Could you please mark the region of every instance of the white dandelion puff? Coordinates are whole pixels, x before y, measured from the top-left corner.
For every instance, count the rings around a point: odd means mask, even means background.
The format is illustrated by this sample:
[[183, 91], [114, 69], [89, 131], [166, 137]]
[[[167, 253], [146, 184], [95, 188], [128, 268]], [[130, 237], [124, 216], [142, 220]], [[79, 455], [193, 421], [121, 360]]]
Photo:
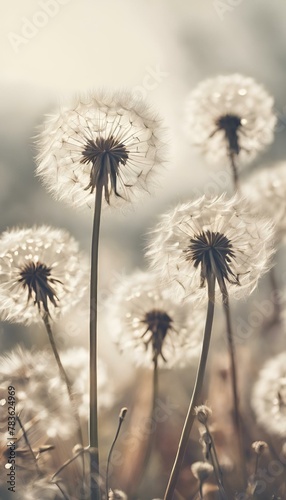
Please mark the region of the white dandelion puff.
[[252, 392], [251, 404], [256, 417], [257, 423], [263, 427], [268, 434], [278, 436], [284, 439], [286, 438], [286, 353], [284, 352], [267, 361], [260, 372]]
[[[89, 417], [89, 371], [88, 367], [89, 359], [89, 354], [86, 348], [80, 347], [75, 347], [62, 352], [61, 353], [61, 359], [72, 388], [75, 403], [78, 409], [79, 416], [87, 421]], [[105, 410], [111, 408], [115, 401], [115, 393], [110, 384], [106, 365], [102, 359], [98, 359], [98, 375], [97, 380], [98, 410], [100, 413]]]
[[78, 243], [65, 231], [44, 226], [20, 229], [14, 228], [3, 233], [0, 238], [0, 315], [3, 320], [28, 324], [40, 321], [45, 313], [53, 318], [71, 309], [82, 297], [87, 286], [87, 262], [85, 256], [80, 252]]
[[[36, 427], [42, 430], [43, 434], [48, 438], [60, 437], [65, 439], [71, 436], [76, 430], [76, 422], [70, 404], [65, 384], [58, 373], [57, 366], [52, 354], [45, 351], [37, 352], [18, 347], [10, 353], [0, 357], [0, 386], [3, 394], [7, 394], [8, 386], [12, 385], [16, 388], [17, 400], [17, 412], [23, 412], [26, 421], [37, 417]], [[73, 407], [83, 421], [87, 422], [89, 414], [89, 392], [88, 367], [89, 355], [87, 349], [75, 347], [59, 353], [62, 364], [69, 379], [72, 395]], [[108, 379], [107, 369], [104, 362], [99, 358], [98, 369], [98, 408], [100, 413], [111, 407], [115, 400], [115, 394], [107, 383]], [[6, 420], [4, 419], [4, 429]]]
[[276, 123], [276, 117], [273, 111], [273, 98], [265, 91], [263, 87], [255, 82], [252, 78], [243, 76], [239, 74], [233, 74], [208, 79], [200, 83], [196, 89], [189, 96], [186, 109], [186, 131], [191, 142], [200, 148], [209, 161], [217, 163], [225, 162], [227, 158], [234, 157], [237, 164], [241, 165], [246, 164], [255, 158], [258, 152], [262, 150], [273, 141], [274, 131]]
[[275, 235], [278, 244], [285, 240], [286, 232], [286, 205], [285, 201], [286, 197], [286, 163], [281, 162], [272, 166], [256, 171], [249, 177], [245, 181], [242, 186], [242, 193], [248, 198], [255, 214], [266, 216], [273, 220], [275, 227]]
[[144, 273], [139, 270], [123, 280], [110, 300], [110, 315], [111, 320], [110, 327], [113, 337], [121, 352], [131, 354], [136, 364], [151, 367], [155, 360], [163, 368], [169, 368], [175, 365], [184, 366], [199, 355], [202, 339], [201, 324], [205, 314], [205, 309], [202, 305], [193, 309], [185, 305], [178, 304], [165, 294], [164, 290], [160, 287], [157, 278], [150, 273]]
[[118, 92], [113, 94], [91, 95], [85, 99], [81, 99], [69, 107], [64, 107], [56, 114], [46, 121], [38, 140], [39, 151], [37, 173], [49, 190], [56, 198], [76, 207], [94, 206], [95, 193], [99, 184], [103, 187], [106, 204], [120, 204], [135, 198], [143, 191], [148, 190], [150, 179], [163, 161], [163, 151], [165, 146], [161, 138], [162, 134], [161, 119], [151, 111], [146, 104], [136, 101], [129, 92], [123, 93]]
[[269, 269], [269, 263], [273, 250], [273, 227], [269, 220], [259, 218], [251, 214], [248, 204], [237, 196], [229, 199], [224, 195], [208, 199], [204, 196], [196, 200], [178, 206], [170, 212], [162, 216], [161, 221], [153, 233], [153, 239], [147, 253], [153, 267], [159, 274], [165, 285], [180, 298], [187, 297], [190, 301], [206, 297], [206, 281], [211, 272], [219, 284], [220, 291], [224, 290], [226, 285], [230, 295], [239, 298], [247, 295], [254, 290], [261, 275]]
[[42, 352], [30, 351], [19, 346], [18, 348], [4, 355], [0, 359], [0, 386], [8, 391], [8, 387], [11, 385], [15, 387], [16, 397], [16, 414], [21, 413], [21, 418], [24, 423], [36, 417], [36, 422], [35, 427], [43, 432], [41, 434], [47, 438], [54, 438], [58, 436], [63, 439], [67, 439], [75, 433], [76, 427], [76, 423], [70, 406], [68, 394], [64, 383], [58, 374], [57, 368], [54, 360], [51, 354], [44, 350]]

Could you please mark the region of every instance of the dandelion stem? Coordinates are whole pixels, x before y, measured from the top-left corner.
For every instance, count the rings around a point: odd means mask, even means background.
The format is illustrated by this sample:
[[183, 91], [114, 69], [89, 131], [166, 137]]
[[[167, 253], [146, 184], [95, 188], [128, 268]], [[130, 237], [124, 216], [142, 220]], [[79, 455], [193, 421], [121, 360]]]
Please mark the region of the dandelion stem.
[[241, 420], [239, 408], [238, 386], [237, 381], [237, 375], [236, 362], [234, 340], [230, 313], [229, 298], [227, 287], [222, 283], [221, 288], [223, 302], [223, 306], [226, 319], [227, 335], [229, 353], [230, 359], [231, 379], [233, 399], [234, 419], [234, 424], [236, 429], [240, 456], [240, 461], [244, 484], [246, 484], [246, 474], [244, 462], [244, 452], [242, 436], [241, 424]]
[[214, 312], [215, 284], [215, 275], [212, 273], [207, 277], [208, 295], [208, 304], [202, 350], [194, 388], [187, 415], [185, 421], [178, 448], [177, 453], [166, 490], [164, 500], [172, 500], [174, 495], [175, 490], [180, 471], [182, 465], [188, 442], [190, 433], [195, 419], [195, 415], [194, 408], [198, 405], [202, 390], [206, 365], [207, 359], [211, 336]]
[[214, 470], [214, 472], [221, 497], [225, 500], [227, 500], [227, 496], [223, 485], [223, 476], [221, 468], [219, 462], [216, 450], [216, 447], [211, 433], [207, 424], [205, 424], [205, 428], [208, 436], [208, 438], [210, 441], [210, 455], [212, 463]]
[[[152, 401], [152, 405], [151, 412], [150, 416], [152, 422], [153, 421], [155, 414], [155, 407], [158, 395], [158, 361], [156, 356], [153, 362], [153, 378]], [[148, 465], [150, 460], [153, 445], [153, 441], [152, 436], [150, 431], [148, 438], [144, 460], [141, 471], [141, 476], [139, 481], [139, 485], [142, 480], [146, 471]]]
[[98, 263], [99, 241], [100, 221], [101, 217], [102, 199], [103, 184], [98, 182], [96, 192], [93, 225], [91, 257], [90, 297], [90, 411], [89, 428], [90, 450], [90, 472], [91, 476], [90, 483], [90, 496], [91, 500], [96, 500], [100, 499], [100, 489], [97, 479], [99, 475], [99, 461], [98, 438], [97, 398], [97, 313], [98, 281]]
[[38, 475], [41, 476], [41, 473], [36, 456], [32, 448], [28, 437], [24, 426], [21, 421], [20, 416], [20, 414], [19, 413], [16, 417], [16, 418], [23, 433], [23, 436], [27, 446], [28, 447], [34, 461], [36, 470]]
[[123, 421], [124, 421], [127, 412], [127, 408], [122, 408], [119, 415], [119, 421], [117, 430], [113, 441], [108, 455], [106, 473], [106, 499], [108, 499], [109, 495], [109, 469], [113, 451], [115, 445], [119, 435]]
[[83, 448], [71, 458], [69, 459], [61, 465], [59, 469], [53, 474], [52, 479], [53, 483], [54, 478], [63, 470], [70, 464], [76, 460], [77, 458], [85, 453], [89, 452], [89, 448]]
[[[78, 430], [78, 438], [82, 446], [84, 446], [80, 419], [77, 410], [75, 403], [71, 385], [65, 370], [62, 364], [56, 345], [49, 318], [47, 311], [43, 315], [43, 321], [45, 325], [47, 333], [48, 333], [49, 341], [53, 351], [53, 353], [59, 369], [60, 375], [66, 386], [68, 394], [77, 424]], [[84, 456], [83, 458], [83, 482], [84, 480], [85, 471], [85, 467]]]
[[275, 267], [272, 267], [269, 272], [270, 283], [273, 295], [274, 309], [274, 318], [273, 318], [275, 322], [279, 322], [281, 311], [279, 303], [279, 295], [278, 297], [279, 291], [279, 287], [275, 273]]
[[239, 180], [237, 167], [235, 159], [235, 153], [231, 152], [229, 155], [231, 168], [232, 170], [234, 187], [236, 191], [239, 191]]

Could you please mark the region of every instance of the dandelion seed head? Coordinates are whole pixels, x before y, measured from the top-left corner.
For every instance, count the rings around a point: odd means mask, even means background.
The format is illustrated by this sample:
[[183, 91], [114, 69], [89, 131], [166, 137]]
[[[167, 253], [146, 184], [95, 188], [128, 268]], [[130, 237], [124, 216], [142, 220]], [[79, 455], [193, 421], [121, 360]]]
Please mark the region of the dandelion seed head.
[[[60, 354], [62, 363], [72, 387], [74, 395], [74, 399], [80, 417], [87, 421], [89, 417], [89, 354], [86, 348], [80, 347], [75, 347], [64, 351]], [[107, 368], [103, 360], [99, 358], [98, 361], [98, 378], [97, 382], [98, 396], [98, 411], [101, 412], [110, 408], [115, 402], [115, 394], [109, 382], [109, 378]]]
[[257, 423], [263, 427], [270, 435], [275, 435], [285, 439], [286, 435], [286, 353], [284, 352], [266, 362], [259, 374], [258, 378], [254, 386], [252, 394], [252, 407], [256, 417]]
[[69, 437], [76, 431], [76, 423], [70, 407], [70, 403], [65, 384], [60, 378], [57, 366], [52, 354], [44, 350], [42, 352], [30, 351], [20, 347], [0, 357], [0, 386], [6, 389], [6, 395], [9, 385], [13, 385], [16, 390], [16, 413], [22, 412], [23, 418], [26, 422], [37, 416], [36, 428], [45, 436], [52, 437], [60, 436], [63, 440]]
[[161, 221], [153, 232], [153, 238], [147, 252], [152, 267], [157, 272], [166, 288], [180, 299], [186, 298], [192, 301], [206, 297], [206, 280], [211, 271], [215, 276], [220, 289], [227, 286], [228, 292], [235, 298], [246, 296], [254, 290], [260, 277], [269, 267], [270, 258], [273, 253], [273, 228], [270, 220], [260, 218], [252, 214], [247, 203], [237, 196], [229, 199], [224, 194], [219, 197], [209, 198], [203, 197], [191, 202], [179, 205], [174, 209], [161, 217]]
[[169, 368], [175, 365], [183, 366], [199, 355], [201, 344], [201, 324], [205, 315], [205, 310], [203, 306], [193, 309], [184, 305], [178, 304], [168, 297], [160, 286], [155, 276], [151, 273], [136, 272], [122, 280], [109, 302], [110, 312], [109, 316], [114, 319], [110, 326], [115, 341], [121, 352], [130, 352], [136, 364], [152, 367], [154, 362], [165, 368]]
[[242, 193], [248, 198], [254, 213], [266, 216], [273, 220], [275, 224], [275, 236], [278, 244], [284, 241], [285, 243], [286, 233], [286, 206], [285, 202], [286, 196], [286, 163], [281, 162], [272, 166], [256, 171], [249, 177], [245, 181], [242, 186]]
[[0, 311], [2, 319], [27, 324], [41, 321], [42, 313], [49, 313], [52, 318], [71, 309], [82, 297], [87, 286], [87, 261], [85, 257], [79, 250], [78, 243], [65, 231], [44, 226], [23, 229], [11, 229], [3, 233], [0, 239]]
[[233, 74], [208, 79], [200, 83], [195, 90], [190, 93], [186, 108], [186, 132], [192, 144], [197, 145], [209, 161], [219, 163], [223, 162], [232, 155], [236, 157], [236, 162], [241, 165], [246, 164], [253, 160], [257, 154], [273, 141], [274, 129], [277, 121], [273, 109], [273, 98], [265, 91], [263, 87], [255, 82], [252, 78], [243, 76], [239, 74]]
[[52, 194], [58, 199], [79, 208], [93, 206], [96, 190], [101, 184], [104, 194], [105, 206], [112, 205], [120, 206], [127, 201], [132, 201], [149, 189], [150, 182], [163, 162], [165, 145], [162, 139], [162, 121], [142, 102], [135, 101], [130, 92], [118, 93], [112, 94], [91, 95], [84, 99], [80, 99], [71, 106], [62, 108], [58, 113], [46, 121], [37, 141], [39, 149], [37, 174]]

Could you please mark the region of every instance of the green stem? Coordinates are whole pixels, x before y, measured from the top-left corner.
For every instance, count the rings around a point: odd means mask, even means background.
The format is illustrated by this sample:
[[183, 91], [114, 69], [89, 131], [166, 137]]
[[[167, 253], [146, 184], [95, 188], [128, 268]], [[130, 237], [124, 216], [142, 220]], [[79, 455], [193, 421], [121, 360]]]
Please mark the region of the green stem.
[[188, 443], [189, 437], [195, 417], [194, 408], [198, 405], [201, 396], [207, 359], [211, 336], [214, 312], [215, 288], [215, 275], [213, 273], [207, 278], [208, 292], [208, 304], [206, 320], [204, 333], [202, 350], [194, 388], [187, 415], [185, 421], [178, 448], [177, 453], [164, 497], [164, 500], [172, 500], [174, 495], [175, 490], [180, 471]]
[[226, 286], [223, 286], [221, 289], [223, 300], [223, 306], [226, 319], [227, 333], [228, 347], [230, 359], [232, 392], [233, 396], [234, 418], [234, 424], [236, 429], [239, 449], [241, 469], [242, 470], [244, 486], [247, 481], [246, 476], [244, 454], [244, 450], [242, 436], [241, 424], [241, 420], [239, 406], [238, 388], [237, 379], [236, 361], [234, 341], [232, 327], [230, 312], [229, 299], [228, 291]]
[[91, 257], [90, 295], [90, 411], [89, 428], [90, 450], [90, 472], [91, 476], [90, 483], [90, 500], [99, 500], [101, 496], [98, 482], [99, 472], [98, 428], [97, 407], [97, 321], [98, 277], [98, 262], [99, 240], [100, 222], [101, 216], [103, 184], [99, 182], [97, 186], [96, 192], [94, 213], [93, 226]]

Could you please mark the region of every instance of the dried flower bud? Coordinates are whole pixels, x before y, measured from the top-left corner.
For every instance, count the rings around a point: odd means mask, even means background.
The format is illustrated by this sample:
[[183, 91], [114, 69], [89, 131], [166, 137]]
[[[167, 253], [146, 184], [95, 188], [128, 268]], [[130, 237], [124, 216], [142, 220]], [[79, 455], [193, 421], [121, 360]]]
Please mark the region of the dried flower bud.
[[204, 462], [199, 461], [192, 464], [191, 467], [192, 474], [193, 474], [195, 478], [201, 482], [203, 482], [210, 476], [213, 471], [213, 467], [210, 463]]
[[212, 415], [212, 412], [210, 408], [205, 405], [202, 405], [195, 407], [195, 413], [197, 417], [198, 421], [204, 425], [206, 425], [210, 416]]
[[268, 448], [268, 444], [266, 442], [262, 441], [256, 441], [252, 443], [252, 448], [257, 455], [260, 455], [264, 453]]

